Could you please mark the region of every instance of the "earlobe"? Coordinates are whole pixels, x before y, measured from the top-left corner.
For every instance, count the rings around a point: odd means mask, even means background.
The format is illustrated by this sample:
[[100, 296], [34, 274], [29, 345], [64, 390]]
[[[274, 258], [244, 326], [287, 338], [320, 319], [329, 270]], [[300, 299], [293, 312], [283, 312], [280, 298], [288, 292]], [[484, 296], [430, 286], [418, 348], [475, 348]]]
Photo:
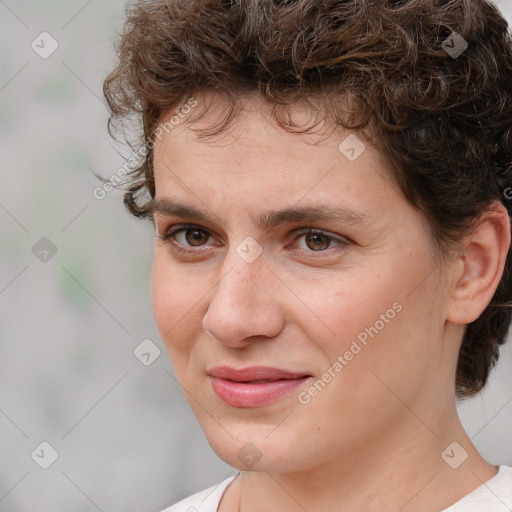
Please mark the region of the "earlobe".
[[500, 202], [494, 202], [490, 208], [481, 214], [474, 230], [463, 242], [466, 248], [452, 268], [455, 272], [450, 291], [450, 299], [447, 312], [447, 321], [458, 324], [468, 324], [476, 320], [485, 309], [491, 300], [501, 279], [511, 240], [510, 227], [510, 220], [506, 209]]

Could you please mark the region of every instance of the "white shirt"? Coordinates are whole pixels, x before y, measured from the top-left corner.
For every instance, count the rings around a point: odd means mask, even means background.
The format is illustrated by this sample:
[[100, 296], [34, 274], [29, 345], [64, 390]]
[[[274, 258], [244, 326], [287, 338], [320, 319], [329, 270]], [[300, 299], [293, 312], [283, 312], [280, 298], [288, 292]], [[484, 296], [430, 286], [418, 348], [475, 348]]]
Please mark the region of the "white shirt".
[[[512, 467], [501, 465], [497, 475], [449, 507], [440, 512], [512, 512]], [[220, 483], [190, 496], [160, 512], [216, 512], [224, 491], [237, 475], [233, 475]]]

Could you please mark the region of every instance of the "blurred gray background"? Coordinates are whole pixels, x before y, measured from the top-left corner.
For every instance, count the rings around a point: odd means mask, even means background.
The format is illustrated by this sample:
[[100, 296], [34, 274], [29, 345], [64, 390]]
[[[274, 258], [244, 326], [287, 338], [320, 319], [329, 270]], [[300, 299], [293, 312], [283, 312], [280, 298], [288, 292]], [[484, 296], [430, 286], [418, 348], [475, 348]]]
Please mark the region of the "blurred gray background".
[[[212, 452], [182, 395], [153, 320], [150, 302], [150, 276], [153, 236], [151, 226], [133, 219], [123, 210], [121, 191], [112, 191], [99, 201], [92, 193], [100, 184], [89, 169], [110, 177], [124, 162], [106, 135], [107, 112], [102, 97], [102, 81], [114, 63], [112, 43], [123, 22], [124, 0], [0, 0], [0, 331], [2, 351], [0, 367], [0, 511], [155, 512], [196, 491], [219, 482], [234, 472]], [[488, 388], [478, 397], [459, 406], [463, 424], [484, 456], [492, 463], [512, 465], [512, 342], [506, 345]], [[148, 367], [135, 357], [134, 350], [147, 338], [162, 351]], [[501, 0], [498, 5], [512, 21], [512, 0]], [[151, 361], [158, 351], [147, 341], [151, 351]]]

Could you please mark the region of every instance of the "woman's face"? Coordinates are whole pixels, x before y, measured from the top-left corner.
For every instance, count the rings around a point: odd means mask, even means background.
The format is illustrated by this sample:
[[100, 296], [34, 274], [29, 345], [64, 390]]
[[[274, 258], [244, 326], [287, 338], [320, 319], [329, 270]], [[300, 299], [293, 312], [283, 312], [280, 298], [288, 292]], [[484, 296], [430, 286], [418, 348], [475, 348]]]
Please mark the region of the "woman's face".
[[[170, 238], [156, 241], [152, 279], [153, 306], [156, 321], [182, 389], [212, 448], [226, 463], [243, 470], [300, 471], [359, 450], [370, 452], [374, 443], [398, 424], [423, 420], [435, 409], [439, 390], [450, 388], [458, 346], [445, 347], [446, 278], [432, 256], [433, 250], [420, 214], [407, 202], [389, 176], [383, 158], [367, 143], [364, 149], [349, 131], [320, 139], [316, 136], [291, 134], [269, 123], [264, 105], [254, 100], [228, 132], [211, 139], [200, 139], [184, 124], [166, 132], [155, 148], [156, 199], [154, 216], [157, 234]], [[262, 365], [294, 374], [276, 384], [279, 373], [232, 376], [234, 380], [263, 380], [267, 382], [239, 384], [210, 375], [219, 366], [243, 369]], [[207, 126], [220, 114], [213, 108], [195, 127]]]

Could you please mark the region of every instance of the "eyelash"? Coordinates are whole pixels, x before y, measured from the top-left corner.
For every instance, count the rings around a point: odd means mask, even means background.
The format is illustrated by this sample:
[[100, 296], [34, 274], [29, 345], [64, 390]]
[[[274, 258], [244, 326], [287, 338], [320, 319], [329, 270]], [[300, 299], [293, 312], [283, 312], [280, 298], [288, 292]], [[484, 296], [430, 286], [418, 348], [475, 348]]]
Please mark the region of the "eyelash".
[[[176, 234], [190, 230], [196, 230], [204, 233], [210, 236], [214, 236], [208, 230], [200, 226], [191, 224], [180, 224], [169, 228], [163, 235], [157, 234], [157, 239], [164, 243], [172, 246], [173, 250], [182, 253], [190, 255], [196, 253], [202, 252], [204, 246], [196, 246], [198, 249], [185, 249], [183, 245], [176, 242], [174, 238]], [[323, 254], [327, 253], [332, 255], [331, 250], [335, 249], [339, 250], [351, 245], [351, 241], [344, 237], [333, 236], [328, 232], [319, 229], [311, 228], [300, 228], [294, 231], [294, 237], [293, 242], [296, 242], [299, 237], [311, 234], [318, 234], [327, 238], [331, 242], [339, 243], [339, 246], [334, 248], [329, 247], [321, 250], [315, 251], [307, 249], [296, 249], [301, 253], [307, 253], [308, 256], [319, 257], [314, 255], [318, 253]]]

